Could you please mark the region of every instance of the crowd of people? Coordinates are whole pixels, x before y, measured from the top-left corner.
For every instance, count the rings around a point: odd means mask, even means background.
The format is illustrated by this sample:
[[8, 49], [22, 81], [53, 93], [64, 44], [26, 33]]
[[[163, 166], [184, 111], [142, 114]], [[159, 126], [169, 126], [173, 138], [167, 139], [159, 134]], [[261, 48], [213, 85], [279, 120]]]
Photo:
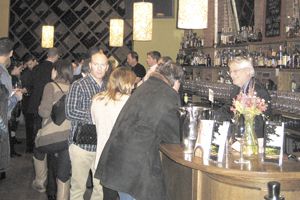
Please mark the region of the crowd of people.
[[[10, 62], [13, 51], [13, 43], [7, 38], [0, 38], [0, 168], [1, 178], [5, 178], [5, 172], [8, 168], [10, 157], [21, 156], [15, 151], [14, 146], [17, 142], [15, 135], [19, 113], [17, 110], [21, 110], [25, 118], [26, 140], [26, 153], [33, 153], [33, 164], [35, 171], [35, 177], [32, 183], [33, 189], [40, 192], [46, 192], [49, 200], [55, 199], [62, 200], [82, 200], [87, 188], [87, 180], [92, 187], [91, 199], [118, 200], [161, 200], [168, 199], [160, 160], [159, 147], [161, 143], [180, 143], [180, 125], [178, 113], [178, 108], [181, 104], [180, 91], [184, 73], [181, 67], [173, 62], [169, 56], [163, 56], [157, 51], [148, 51], [146, 61], [149, 68], [148, 72], [139, 62], [139, 55], [133, 51], [127, 54], [127, 66], [114, 66], [101, 49], [92, 48], [86, 57], [81, 57], [71, 62], [60, 59], [60, 51], [56, 48], [48, 49], [46, 59], [38, 62], [32, 55], [25, 55], [22, 66]], [[244, 58], [238, 57], [229, 63], [229, 71], [237, 90], [232, 94], [232, 98], [240, 92], [248, 93], [250, 89], [254, 88], [258, 95], [270, 103], [270, 97], [268, 93], [254, 78], [254, 71], [252, 63]], [[215, 113], [223, 120], [231, 120], [230, 102]], [[263, 122], [262, 118], [257, 118], [256, 129], [259, 137], [263, 136]], [[54, 113], [55, 106], [59, 106], [58, 113]], [[270, 114], [270, 104], [265, 114]]]
[[[32, 188], [40, 192], [46, 192], [48, 199], [82, 199], [87, 188], [87, 180], [91, 179], [92, 190], [91, 199], [104, 199], [108, 200], [121, 199], [164, 199], [166, 195], [163, 185], [162, 173], [159, 158], [159, 145], [163, 142], [169, 142], [179, 143], [179, 124], [177, 112], [180, 101], [178, 92], [183, 75], [181, 67], [175, 64], [170, 57], [162, 57], [158, 51], [147, 52], [147, 63], [150, 69], [146, 71], [145, 67], [139, 63], [139, 57], [136, 51], [129, 52], [127, 56], [127, 66], [113, 66], [103, 52], [96, 48], [91, 49], [88, 56], [79, 58], [71, 62], [60, 59], [60, 51], [56, 48], [48, 49], [46, 59], [38, 62], [36, 58], [30, 55], [25, 56], [21, 65], [17, 66], [10, 62], [13, 51], [13, 43], [7, 38], [0, 38], [1, 90], [1, 114], [0, 119], [1, 135], [1, 151], [1, 161], [0, 169], [4, 179], [9, 160], [9, 148], [12, 156], [21, 156], [13, 148], [14, 141], [8, 137], [13, 138], [16, 127], [11, 125], [13, 120], [18, 122], [11, 114], [18, 104], [25, 118], [26, 141], [26, 153], [33, 153], [33, 164], [35, 171], [35, 177], [32, 183]], [[63, 97], [65, 119], [59, 123], [53, 118], [53, 108]], [[18, 88], [14, 82], [12, 76], [17, 78]], [[12, 65], [12, 70], [8, 70]]]

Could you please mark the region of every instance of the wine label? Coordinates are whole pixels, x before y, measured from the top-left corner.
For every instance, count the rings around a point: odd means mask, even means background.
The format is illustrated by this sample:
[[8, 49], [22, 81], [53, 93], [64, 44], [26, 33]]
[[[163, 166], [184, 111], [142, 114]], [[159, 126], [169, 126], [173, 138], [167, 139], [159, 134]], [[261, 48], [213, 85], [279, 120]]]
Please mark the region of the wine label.
[[259, 59], [258, 62], [258, 66], [264, 66], [264, 60], [263, 59]]
[[183, 99], [185, 104], [189, 103], [188, 102], [188, 96], [185, 92], [184, 98]]
[[288, 56], [283, 56], [282, 59], [282, 65], [285, 66], [287, 65]]
[[214, 91], [211, 89], [210, 88], [208, 92], [209, 96], [208, 97], [209, 101], [213, 103], [214, 101]]

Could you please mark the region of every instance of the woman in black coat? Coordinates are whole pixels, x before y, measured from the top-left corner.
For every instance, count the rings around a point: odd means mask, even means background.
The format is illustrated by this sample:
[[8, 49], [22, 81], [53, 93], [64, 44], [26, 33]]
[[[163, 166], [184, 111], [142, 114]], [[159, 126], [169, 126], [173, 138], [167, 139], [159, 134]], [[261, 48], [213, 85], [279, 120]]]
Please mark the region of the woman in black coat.
[[137, 200], [163, 200], [167, 198], [160, 158], [159, 147], [161, 143], [179, 143], [179, 120], [177, 111], [179, 104], [179, 96], [177, 92], [180, 84], [179, 81], [183, 75], [182, 68], [171, 62], [159, 65], [156, 72], [153, 73], [149, 79], [136, 89], [123, 108], [119, 115], [111, 133], [111, 135], [102, 153], [95, 175], [101, 182], [104, 186], [110, 188], [119, 192], [120, 200], [126, 195]]

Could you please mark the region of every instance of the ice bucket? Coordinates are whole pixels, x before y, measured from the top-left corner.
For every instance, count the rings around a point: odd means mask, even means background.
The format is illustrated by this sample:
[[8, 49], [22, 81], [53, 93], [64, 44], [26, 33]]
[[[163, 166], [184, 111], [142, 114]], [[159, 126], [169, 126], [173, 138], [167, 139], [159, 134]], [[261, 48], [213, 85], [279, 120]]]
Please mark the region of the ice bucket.
[[209, 117], [209, 108], [207, 108], [190, 104], [191, 105], [183, 106], [185, 107], [180, 107], [179, 110], [181, 118], [181, 142], [184, 148], [184, 153], [188, 153], [189, 154], [194, 152], [195, 143], [198, 135], [198, 131], [201, 118], [202, 119], [208, 119]]

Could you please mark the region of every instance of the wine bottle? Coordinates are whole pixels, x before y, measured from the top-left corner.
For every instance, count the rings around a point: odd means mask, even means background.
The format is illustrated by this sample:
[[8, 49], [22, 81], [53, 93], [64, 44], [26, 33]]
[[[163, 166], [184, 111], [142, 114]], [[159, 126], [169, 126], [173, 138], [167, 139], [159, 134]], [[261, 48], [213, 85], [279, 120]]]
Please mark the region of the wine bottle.
[[184, 105], [187, 105], [188, 103], [188, 97], [187, 93], [184, 93], [184, 95], [183, 99]]
[[215, 55], [214, 63], [214, 67], [215, 66], [219, 67], [221, 64], [221, 62], [220, 51], [218, 50]]
[[287, 47], [285, 44], [284, 49], [284, 51], [282, 57], [282, 64], [283, 68], [289, 68], [287, 66], [289, 59], [289, 55], [287, 51]]
[[272, 67], [272, 54], [273, 50], [270, 46], [269, 48], [266, 59], [265, 65], [267, 68]]
[[282, 45], [279, 46], [279, 51], [277, 57], [277, 68], [278, 68], [282, 69], [283, 67], [283, 58]]
[[262, 34], [261, 29], [259, 29], [257, 36], [257, 41], [262, 41], [262, 36], [263, 38]]
[[263, 198], [266, 200], [284, 200], [285, 198], [280, 196], [280, 183], [275, 181], [270, 181], [272, 182], [268, 182], [268, 195], [267, 195]]
[[211, 67], [211, 59], [210, 54], [207, 54], [207, 60], [206, 65], [207, 67]]
[[265, 65], [264, 62], [264, 56], [262, 52], [262, 48], [260, 48], [259, 55], [258, 54], [258, 59], [257, 63], [258, 67], [263, 67]]
[[300, 19], [296, 18], [295, 29], [295, 33], [299, 33], [298, 32], [300, 28], [300, 25], [299, 20]]
[[273, 48], [271, 51], [271, 67], [275, 68], [279, 65], [277, 63], [278, 59], [276, 57], [277, 54], [275, 50]]

